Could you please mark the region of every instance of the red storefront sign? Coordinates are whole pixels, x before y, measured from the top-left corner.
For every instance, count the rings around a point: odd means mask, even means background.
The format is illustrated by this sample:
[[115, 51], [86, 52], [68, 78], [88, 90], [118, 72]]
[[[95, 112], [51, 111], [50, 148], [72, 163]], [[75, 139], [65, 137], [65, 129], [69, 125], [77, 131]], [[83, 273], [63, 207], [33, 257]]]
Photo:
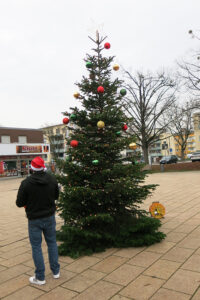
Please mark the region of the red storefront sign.
[[16, 146], [16, 153], [42, 153], [42, 146], [40, 145], [38, 146]]

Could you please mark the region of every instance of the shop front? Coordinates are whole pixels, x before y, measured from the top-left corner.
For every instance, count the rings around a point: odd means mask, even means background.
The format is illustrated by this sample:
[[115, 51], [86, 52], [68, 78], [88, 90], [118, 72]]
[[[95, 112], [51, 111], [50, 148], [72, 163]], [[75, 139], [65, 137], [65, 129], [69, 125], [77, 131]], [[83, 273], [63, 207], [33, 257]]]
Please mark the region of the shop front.
[[30, 166], [32, 159], [33, 159], [38, 156], [42, 157], [45, 162], [47, 159], [47, 154], [49, 151], [49, 146], [48, 144], [32, 145], [26, 145], [6, 144], [6, 146], [0, 143], [0, 177], [26, 176], [30, 173]]
[[0, 177], [7, 177], [14, 176], [18, 176], [17, 163], [17, 157], [12, 156], [10, 157], [0, 156]]

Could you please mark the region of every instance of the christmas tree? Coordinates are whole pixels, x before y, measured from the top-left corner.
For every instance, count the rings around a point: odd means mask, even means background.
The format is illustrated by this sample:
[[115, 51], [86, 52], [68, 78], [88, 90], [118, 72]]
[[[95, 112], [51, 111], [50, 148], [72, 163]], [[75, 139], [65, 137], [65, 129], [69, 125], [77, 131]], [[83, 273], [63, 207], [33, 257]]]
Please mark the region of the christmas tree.
[[112, 79], [112, 72], [120, 69], [117, 64], [112, 65], [114, 56], [103, 57], [103, 53], [110, 48], [110, 43], [104, 43], [105, 38], [99, 38], [98, 32], [95, 40], [90, 38], [95, 45], [94, 55], [87, 55], [85, 62], [89, 75], [82, 78], [81, 82], [77, 84], [79, 91], [74, 94], [75, 98], [81, 102], [82, 108], [71, 108], [71, 112], [65, 112], [63, 122], [68, 126], [72, 133], [68, 142], [69, 147], [65, 161], [58, 161], [60, 172], [58, 179], [62, 186], [62, 190], [58, 204], [59, 215], [64, 219], [64, 224], [57, 234], [58, 238], [62, 242], [59, 248], [60, 254], [75, 257], [105, 250], [110, 247], [125, 247], [150, 245], [161, 241], [166, 236], [157, 229], [161, 224], [159, 220], [151, 218], [147, 212], [141, 209], [140, 205], [146, 197], [152, 193], [156, 186], [143, 184], [147, 172], [142, 171], [142, 165], [136, 163], [134, 157], [128, 158], [122, 156], [122, 151], [127, 148], [129, 144], [134, 142], [134, 138], [127, 133], [128, 124], [129, 120], [123, 111], [122, 98], [126, 95], [126, 91], [123, 87], [123, 82], [117, 78]]

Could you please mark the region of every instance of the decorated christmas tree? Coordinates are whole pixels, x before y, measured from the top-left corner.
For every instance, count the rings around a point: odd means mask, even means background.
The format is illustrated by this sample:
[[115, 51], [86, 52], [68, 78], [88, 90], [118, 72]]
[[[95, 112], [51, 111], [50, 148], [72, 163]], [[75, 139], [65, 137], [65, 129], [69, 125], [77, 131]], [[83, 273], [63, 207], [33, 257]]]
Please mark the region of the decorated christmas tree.
[[98, 32], [95, 40], [90, 38], [95, 45], [94, 55], [86, 55], [85, 64], [89, 76], [83, 76], [81, 82], [77, 84], [79, 91], [74, 94], [75, 99], [81, 102], [82, 108], [73, 107], [70, 112], [65, 112], [63, 121], [71, 132], [66, 159], [58, 162], [60, 173], [58, 180], [62, 186], [62, 190], [58, 204], [59, 215], [64, 219], [64, 224], [58, 233], [58, 240], [62, 241], [59, 247], [60, 254], [75, 257], [101, 251], [111, 247], [125, 247], [150, 245], [161, 241], [166, 236], [157, 230], [161, 224], [159, 220], [151, 218], [147, 212], [141, 209], [140, 205], [146, 197], [152, 193], [156, 186], [143, 184], [147, 172], [142, 171], [142, 164], [137, 164], [134, 157], [124, 157], [121, 152], [134, 143], [134, 137], [127, 132], [129, 120], [123, 111], [122, 98], [126, 95], [126, 91], [123, 87], [123, 82], [114, 76], [113, 72], [118, 70], [119, 66], [113, 63], [115, 58], [111, 56], [103, 56], [111, 47], [109, 42], [104, 43], [105, 38], [99, 38]]

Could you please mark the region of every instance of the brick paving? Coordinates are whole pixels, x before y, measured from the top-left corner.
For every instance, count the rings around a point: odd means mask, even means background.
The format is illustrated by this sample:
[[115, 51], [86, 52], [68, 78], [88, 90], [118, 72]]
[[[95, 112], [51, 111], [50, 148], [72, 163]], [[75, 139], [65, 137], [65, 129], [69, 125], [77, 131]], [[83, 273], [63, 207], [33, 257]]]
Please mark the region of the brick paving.
[[[149, 247], [118, 249], [109, 249], [104, 252], [87, 256], [74, 260], [69, 257], [60, 257], [61, 275], [60, 279], [53, 279], [48, 263], [47, 245], [43, 244], [43, 251], [46, 264], [46, 285], [36, 286], [29, 284], [29, 276], [34, 274], [34, 269], [30, 245], [28, 240], [27, 223], [24, 210], [16, 207], [15, 202], [17, 192], [21, 179], [0, 180], [0, 209], [1, 213], [0, 222], [0, 299], [8, 300], [39, 299], [65, 300], [69, 299], [96, 300], [124, 300], [128, 299], [141, 300], [149, 299], [154, 300], [189, 300], [200, 300], [200, 171], [192, 171], [190, 172], [150, 174], [145, 182], [160, 184], [152, 196], [147, 199], [143, 205], [146, 210], [153, 201], [158, 201], [166, 207], [166, 215], [162, 222], [162, 230], [167, 234], [167, 238], [161, 243]], [[61, 226], [62, 222], [57, 216], [57, 226]]]

